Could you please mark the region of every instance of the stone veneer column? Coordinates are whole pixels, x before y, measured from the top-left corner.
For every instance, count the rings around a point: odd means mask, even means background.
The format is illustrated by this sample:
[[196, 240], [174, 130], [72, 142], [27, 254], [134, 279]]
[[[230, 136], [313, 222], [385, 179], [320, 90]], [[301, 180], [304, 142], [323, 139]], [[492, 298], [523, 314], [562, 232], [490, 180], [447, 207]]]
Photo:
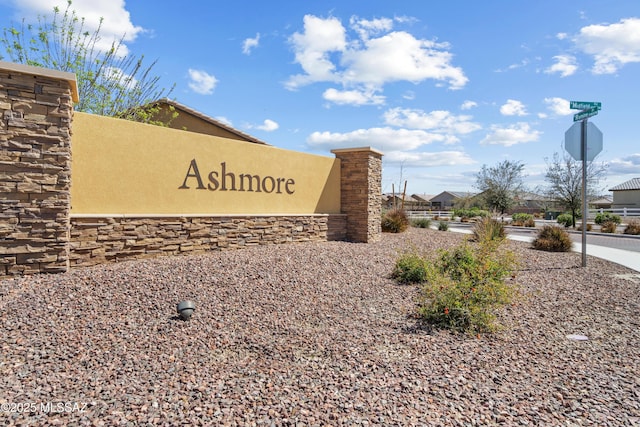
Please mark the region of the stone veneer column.
[[371, 242], [379, 240], [381, 236], [381, 191], [382, 153], [369, 147], [342, 149], [331, 150], [341, 162], [341, 212], [347, 215], [347, 225], [346, 236], [347, 240], [355, 242]]
[[78, 100], [76, 80], [74, 74], [0, 61], [0, 240], [0, 276], [5, 275], [66, 271], [69, 265], [71, 157], [71, 127], [73, 111], [73, 102]]

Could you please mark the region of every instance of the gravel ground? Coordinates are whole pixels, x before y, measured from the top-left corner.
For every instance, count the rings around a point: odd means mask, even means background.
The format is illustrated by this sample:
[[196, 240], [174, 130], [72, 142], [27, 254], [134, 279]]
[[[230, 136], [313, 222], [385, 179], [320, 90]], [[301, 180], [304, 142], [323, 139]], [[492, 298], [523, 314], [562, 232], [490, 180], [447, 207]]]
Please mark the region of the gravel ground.
[[[476, 337], [427, 328], [413, 317], [417, 287], [397, 285], [389, 276], [399, 250], [413, 246], [427, 252], [457, 244], [465, 237], [457, 233], [413, 229], [401, 235], [385, 235], [379, 244], [356, 244], [340, 242], [287, 244], [194, 256], [164, 258], [79, 269], [66, 274], [33, 276], [0, 281], [0, 322], [2, 329], [0, 364], [0, 424], [7, 425], [437, 425], [447, 426], [482, 425], [619, 426], [640, 425], [640, 277], [630, 269], [590, 257], [587, 269], [580, 268], [580, 253], [553, 254], [531, 250], [526, 242], [508, 242], [522, 263], [514, 281], [523, 288], [525, 299], [503, 312], [504, 331]], [[194, 299], [198, 308], [190, 321], [180, 321], [175, 314], [175, 304], [182, 299]], [[585, 342], [566, 338], [570, 334], [587, 335]]]

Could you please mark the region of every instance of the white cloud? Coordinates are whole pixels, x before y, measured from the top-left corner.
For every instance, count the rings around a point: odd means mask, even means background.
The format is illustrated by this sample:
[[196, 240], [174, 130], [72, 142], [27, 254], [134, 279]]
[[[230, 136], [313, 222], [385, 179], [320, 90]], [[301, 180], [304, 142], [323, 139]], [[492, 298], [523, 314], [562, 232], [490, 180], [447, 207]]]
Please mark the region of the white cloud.
[[370, 146], [383, 151], [392, 150], [412, 150], [424, 145], [439, 141], [446, 141], [446, 136], [439, 134], [431, 133], [421, 130], [393, 129], [389, 127], [380, 128], [360, 129], [346, 133], [318, 132], [314, 132], [307, 138], [307, 142], [310, 146], [328, 148], [340, 148], [358, 146]]
[[536, 141], [540, 138], [541, 132], [531, 129], [529, 123], [520, 122], [516, 124], [506, 127], [501, 127], [497, 125], [492, 125], [490, 129], [491, 132], [479, 143], [482, 145], [501, 145], [507, 147], [518, 144]]
[[451, 65], [453, 56], [449, 51], [449, 44], [417, 39], [412, 35], [403, 31], [392, 31], [393, 20], [386, 18], [370, 20], [351, 18], [352, 38], [347, 34], [347, 30], [337, 18], [322, 18], [307, 14], [304, 18], [304, 30], [293, 34], [289, 39], [295, 54], [295, 62], [301, 66], [304, 73], [290, 76], [285, 84], [288, 89], [294, 90], [306, 85], [318, 82], [329, 82], [342, 84], [346, 92], [355, 89], [362, 93], [381, 91], [385, 84], [397, 81], [406, 81], [417, 83], [430, 79], [448, 84], [450, 89], [459, 89], [465, 86], [468, 80], [461, 68]]
[[366, 40], [362, 49], [349, 49], [343, 53], [342, 62], [347, 66], [342, 78], [343, 82], [357, 84], [383, 85], [390, 82], [399, 81], [406, 81], [417, 83], [427, 79], [449, 82], [449, 89], [460, 89], [465, 86], [468, 80], [460, 68], [451, 66], [452, 54], [446, 50], [449, 46], [445, 43], [438, 43], [427, 40], [420, 40], [405, 32], [393, 32], [380, 37]]
[[508, 99], [506, 103], [500, 107], [500, 111], [502, 115], [509, 116], [525, 116], [528, 114], [526, 108], [522, 102], [516, 100]]
[[577, 36], [573, 40], [578, 48], [585, 53], [594, 57], [595, 62], [591, 71], [595, 74], [612, 74], [627, 63], [640, 62], [640, 18], [621, 19], [618, 23], [608, 24], [590, 25], [582, 28]]
[[[124, 35], [123, 44], [117, 54], [124, 56], [129, 53], [126, 43], [134, 42], [139, 34], [146, 32], [143, 28], [132, 23], [130, 13], [125, 9], [125, 0], [98, 1], [94, 0], [74, 0], [69, 10], [75, 10], [78, 18], [85, 18], [84, 30], [91, 33], [97, 29], [100, 24], [100, 19], [104, 18], [100, 30], [100, 39], [97, 44], [99, 50], [104, 51], [109, 50], [113, 42], [118, 42]], [[53, 7], [57, 5], [62, 15], [68, 6], [66, 1], [51, 2], [51, 0], [27, 0], [14, 3], [21, 20], [23, 16], [27, 22], [36, 22], [38, 16], [53, 16]]]
[[335, 18], [322, 19], [311, 15], [304, 15], [304, 33], [295, 33], [291, 36], [290, 41], [294, 48], [295, 60], [303, 69], [305, 74], [291, 76], [286, 85], [288, 89], [294, 89], [304, 85], [320, 81], [334, 81], [338, 80], [334, 74], [335, 66], [328, 55], [332, 52], [343, 52], [346, 48], [346, 32], [340, 21]]
[[608, 163], [609, 167], [608, 171], [611, 173], [624, 174], [632, 174], [636, 177], [638, 176], [638, 172], [640, 169], [640, 153], [635, 153], [628, 156], [621, 158], [612, 160]]
[[220, 122], [229, 126], [233, 126], [232, 123], [232, 121], [227, 118], [223, 116], [219, 116], [215, 117], [215, 119]]
[[201, 70], [189, 69], [188, 72], [189, 78], [188, 87], [195, 92], [199, 94], [207, 95], [212, 94], [215, 87], [218, 81], [215, 76], [211, 75], [206, 72]]
[[386, 31], [390, 31], [393, 27], [393, 20], [388, 18], [384, 18], [369, 20], [363, 19], [353, 16], [350, 20], [350, 25], [359, 35], [362, 40], [367, 40], [372, 36]]
[[556, 62], [551, 66], [544, 70], [545, 73], [550, 74], [559, 73], [561, 77], [565, 77], [573, 75], [577, 71], [578, 67], [576, 64], [576, 58], [571, 55], [558, 55], [553, 57]]
[[476, 102], [468, 100], [467, 100], [465, 101], [464, 101], [460, 108], [462, 109], [460, 110], [468, 110], [472, 108], [477, 107], [478, 104]]
[[402, 164], [403, 166], [418, 167], [458, 166], [472, 164], [476, 163], [468, 154], [463, 151], [422, 152], [389, 151], [391, 152], [385, 152], [384, 161], [391, 164]]
[[414, 100], [416, 96], [414, 91], [409, 91], [411, 90], [407, 91], [401, 96], [405, 99], [408, 100]]
[[544, 102], [547, 106], [548, 110], [550, 110], [554, 115], [564, 116], [572, 114], [573, 112], [569, 107], [569, 101], [565, 99], [558, 97], [554, 97], [550, 98], [545, 98]]
[[564, 40], [568, 38], [568, 34], [563, 32], [561, 32], [556, 34], [556, 38], [559, 40]]
[[260, 33], [257, 33], [255, 37], [256, 38], [248, 38], [244, 40], [243, 44], [243, 48], [242, 50], [245, 55], [250, 55], [252, 50], [257, 47], [259, 46], [260, 37]]
[[500, 73], [513, 70], [520, 68], [526, 67], [529, 63], [530, 62], [528, 59], [524, 59], [519, 63], [515, 63], [510, 65], [505, 69], [500, 69], [494, 70], [499, 73]]
[[372, 91], [350, 90], [341, 91], [334, 88], [329, 88], [323, 94], [323, 98], [328, 101], [338, 104], [347, 105], [381, 105], [385, 103], [385, 96], [377, 95]]
[[262, 125], [255, 126], [255, 128], [263, 131], [270, 132], [277, 130], [279, 128], [279, 124], [278, 123], [274, 121], [269, 119], [265, 119]]
[[415, 129], [430, 130], [434, 132], [447, 134], [450, 136], [458, 134], [467, 134], [482, 129], [479, 124], [471, 121], [472, 116], [464, 115], [456, 116], [447, 111], [438, 110], [427, 113], [421, 110], [415, 109], [408, 109], [394, 108], [384, 112], [384, 119], [386, 124], [394, 126]]

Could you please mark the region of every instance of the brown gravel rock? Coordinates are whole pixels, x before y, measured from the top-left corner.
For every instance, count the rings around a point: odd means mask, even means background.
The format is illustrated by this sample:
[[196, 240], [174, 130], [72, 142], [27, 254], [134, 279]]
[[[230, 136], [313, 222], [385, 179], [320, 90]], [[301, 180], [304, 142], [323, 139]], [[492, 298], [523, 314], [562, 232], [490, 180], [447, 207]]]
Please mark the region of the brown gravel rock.
[[[426, 328], [413, 317], [417, 287], [399, 285], [389, 278], [398, 251], [413, 247], [428, 254], [460, 243], [464, 235], [414, 228], [400, 235], [384, 235], [380, 243], [358, 244], [339, 242], [289, 244], [191, 256], [122, 263], [75, 270], [67, 274], [33, 276], [0, 281], [0, 323], [2, 330], [0, 361], [0, 425], [78, 425], [85, 426], [140, 425], [257, 425], [276, 426], [319, 425], [440, 425], [447, 426], [500, 425], [627, 426], [640, 424], [640, 284], [619, 275], [636, 273], [616, 264], [590, 257], [587, 268], [580, 268], [580, 254], [538, 252], [521, 242], [508, 242], [522, 264], [513, 280], [523, 289], [524, 299], [501, 314], [506, 328], [497, 334], [474, 337]], [[196, 311], [190, 321], [180, 321], [175, 312], [176, 303], [186, 298], [196, 302]], [[571, 334], [587, 335], [588, 340], [568, 340]]]

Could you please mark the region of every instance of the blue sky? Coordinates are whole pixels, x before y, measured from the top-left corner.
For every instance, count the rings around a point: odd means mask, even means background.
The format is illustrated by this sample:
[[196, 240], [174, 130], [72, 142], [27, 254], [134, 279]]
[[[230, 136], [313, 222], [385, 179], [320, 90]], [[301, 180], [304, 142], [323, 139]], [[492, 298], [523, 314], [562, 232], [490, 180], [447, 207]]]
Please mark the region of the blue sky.
[[[154, 69], [166, 87], [177, 84], [171, 98], [281, 148], [330, 156], [333, 148], [371, 146], [383, 152], [383, 192], [406, 180], [408, 193], [437, 194], [445, 190], [474, 191], [475, 175], [483, 165], [492, 166], [503, 160], [523, 161], [529, 187], [544, 185], [545, 159], [563, 151], [564, 134], [573, 124], [573, 111], [569, 109], [569, 100], [602, 102], [602, 111], [590, 120], [603, 132], [603, 150], [596, 160], [610, 164], [603, 185], [606, 189], [640, 175], [640, 142], [638, 127], [640, 116], [640, 5], [637, 0], [536, 0], [364, 1], [171, 1], [74, 0], [72, 7], [92, 25], [101, 15], [104, 19], [102, 37], [125, 34], [128, 52], [158, 61]], [[65, 2], [37, 0], [0, 0], [0, 20], [4, 28], [22, 19], [33, 20]]]

